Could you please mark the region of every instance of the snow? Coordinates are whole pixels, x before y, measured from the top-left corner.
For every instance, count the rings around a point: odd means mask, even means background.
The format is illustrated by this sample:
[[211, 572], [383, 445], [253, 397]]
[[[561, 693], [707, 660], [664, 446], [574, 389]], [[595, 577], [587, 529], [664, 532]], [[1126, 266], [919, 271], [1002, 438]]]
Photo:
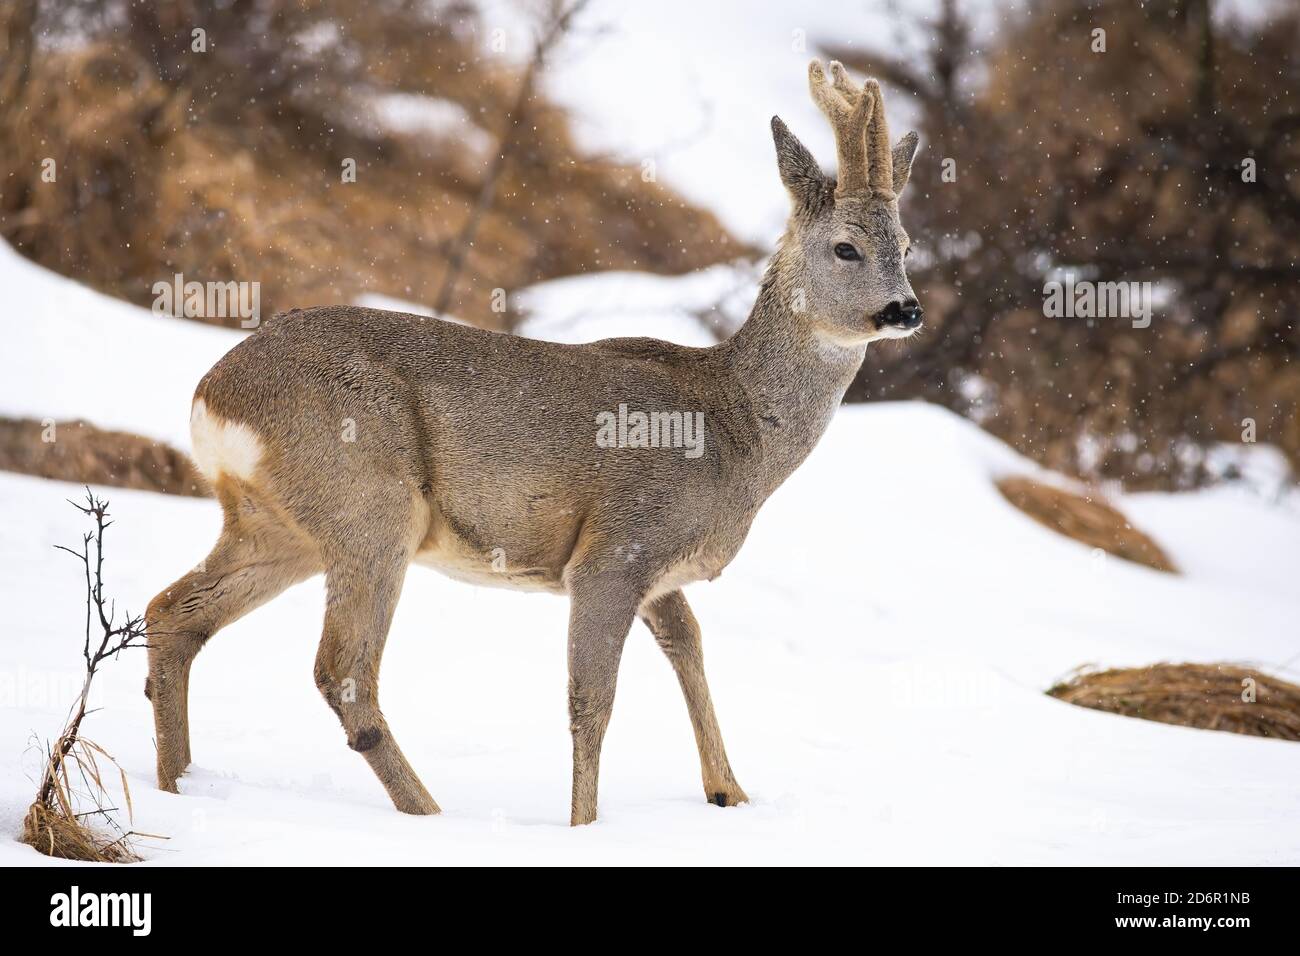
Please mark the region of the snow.
[[189, 401], [201, 376], [246, 333], [162, 316], [92, 290], [70, 279], [35, 266], [0, 241], [0, 286], [7, 295], [0, 332], [6, 345], [0, 354], [0, 414], [58, 420], [85, 417], [102, 427], [130, 430], [189, 449]]
[[[834, 145], [829, 126], [808, 97], [805, 71], [810, 58], [826, 59], [824, 47], [855, 47], [905, 62], [917, 58], [934, 37], [930, 26], [939, 12], [940, 0], [914, 0], [857, 4], [735, 0], [659, 0], [655, 4], [622, 0], [591, 0], [578, 16], [568, 38], [547, 64], [546, 91], [573, 114], [578, 142], [593, 152], [613, 155], [636, 165], [653, 159], [657, 177], [695, 203], [710, 209], [741, 239], [767, 245], [782, 232], [787, 211], [785, 192], [778, 188], [769, 119], [778, 114], [829, 171], [833, 171]], [[491, 0], [484, 4], [488, 39], [501, 30], [506, 39], [505, 54], [521, 60], [532, 47], [527, 4], [516, 0]], [[1029, 0], [963, 0], [962, 9], [971, 19], [975, 43], [985, 42], [1033, 5]], [[1215, 19], [1260, 22], [1274, 13], [1284, 0], [1233, 0], [1213, 6]], [[917, 107], [908, 93], [886, 85], [889, 124], [895, 140], [916, 125]]]
[[491, 135], [475, 122], [467, 110], [461, 105], [449, 99], [431, 97], [418, 94], [389, 92], [372, 94], [368, 99], [369, 115], [377, 127], [398, 133], [454, 142], [458, 150], [467, 151], [481, 161], [493, 152], [494, 141]]
[[[130, 779], [137, 829], [170, 838], [144, 844], [148, 865], [442, 863], [1300, 864], [1300, 768], [1294, 744], [1155, 724], [1072, 707], [1042, 693], [1076, 665], [1241, 660], [1296, 681], [1294, 569], [1300, 561], [1300, 517], [1292, 500], [1272, 501], [1233, 487], [1199, 494], [1121, 496], [1118, 502], [1187, 572], [1173, 577], [1093, 553], [1020, 515], [992, 487], [996, 476], [1039, 470], [977, 427], [938, 408], [908, 402], [842, 409], [815, 454], [766, 505], [739, 557], [716, 582], [687, 588], [704, 633], [712, 688], [733, 766], [753, 803], [723, 810], [704, 803], [691, 728], [671, 670], [640, 623], [629, 638], [602, 766], [599, 822], [570, 830], [564, 599], [477, 589], [413, 567], [392, 629], [383, 672], [384, 710], [405, 752], [445, 812], [431, 819], [398, 815], [317, 694], [310, 674], [324, 608], [321, 581], [308, 581], [220, 633], [196, 661], [190, 698], [195, 763], [176, 796], [155, 790], [151, 711], [142, 693], [145, 657], [129, 653], [104, 670], [86, 732], [120, 760]], [[241, 334], [148, 314], [41, 270], [0, 245], [0, 281], [8, 295], [0, 371], [0, 414], [83, 418], [188, 445], [189, 396], [200, 375]], [[77, 683], [83, 609], [78, 566], [52, 546], [77, 542], [84, 521], [63, 499], [78, 497], [77, 486], [0, 473], [0, 580], [9, 622], [0, 641], [0, 830], [17, 833], [41, 763], [33, 742], [56, 733]], [[113, 503], [107, 569], [109, 594], [134, 611], [205, 555], [221, 523], [215, 502], [99, 488]], [[647, 331], [674, 325], [697, 288], [608, 275], [533, 289], [534, 322], [608, 335], [606, 323], [562, 322], [600, 300], [639, 301]], [[63, 865], [15, 842], [0, 841], [0, 865]]]
[[612, 337], [652, 336], [682, 345], [706, 347], [718, 341], [696, 317], [720, 303], [721, 310], [738, 324], [747, 314], [757, 293], [758, 273], [742, 264], [725, 264], [679, 276], [662, 276], [645, 273], [612, 271], [545, 281], [515, 294], [514, 305], [528, 317], [519, 330], [520, 334], [545, 340], [574, 343]]

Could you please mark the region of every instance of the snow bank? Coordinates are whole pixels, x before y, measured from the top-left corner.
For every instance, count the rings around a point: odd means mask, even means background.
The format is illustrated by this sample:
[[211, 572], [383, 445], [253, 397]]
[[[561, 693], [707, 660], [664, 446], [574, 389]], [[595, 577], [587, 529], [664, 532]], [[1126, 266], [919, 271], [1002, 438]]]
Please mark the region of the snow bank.
[[558, 279], [535, 285], [515, 295], [515, 304], [528, 318], [518, 331], [525, 336], [553, 341], [577, 343], [612, 337], [651, 336], [683, 345], [707, 348], [718, 340], [701, 321], [700, 315], [718, 304], [725, 314], [724, 320], [738, 325], [748, 313], [756, 295], [759, 274], [746, 265], [721, 265], [680, 276], [660, 276], [646, 273], [608, 272]]

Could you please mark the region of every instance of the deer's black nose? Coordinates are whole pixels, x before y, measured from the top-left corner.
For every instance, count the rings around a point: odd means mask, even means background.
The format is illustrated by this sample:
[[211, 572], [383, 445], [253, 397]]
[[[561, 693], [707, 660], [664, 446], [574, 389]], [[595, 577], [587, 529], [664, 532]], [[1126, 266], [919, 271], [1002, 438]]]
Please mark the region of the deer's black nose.
[[896, 299], [874, 317], [878, 327], [893, 326], [908, 329], [915, 329], [921, 325], [924, 312], [916, 298], [909, 297], [900, 301]]

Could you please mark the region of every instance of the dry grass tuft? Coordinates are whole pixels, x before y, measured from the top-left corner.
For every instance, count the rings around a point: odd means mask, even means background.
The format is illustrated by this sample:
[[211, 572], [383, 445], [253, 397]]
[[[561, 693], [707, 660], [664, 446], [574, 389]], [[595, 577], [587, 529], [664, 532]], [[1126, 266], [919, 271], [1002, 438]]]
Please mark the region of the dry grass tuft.
[[1080, 671], [1048, 690], [1047, 694], [1073, 704], [1118, 714], [1177, 725], [1295, 741], [1300, 739], [1300, 686], [1279, 679], [1239, 665], [1219, 664], [1162, 663], [1140, 668]]
[[[118, 831], [114, 836], [93, 825], [92, 821], [98, 816], [112, 825], [111, 813], [115, 808], [107, 807], [107, 792], [99, 764], [101, 758], [109, 762], [118, 773], [129, 814], [130, 796], [126, 776], [110, 755], [94, 742], [74, 734], [61, 737], [52, 749], [46, 769], [46, 783], [36, 801], [32, 803], [24, 820], [20, 841], [49, 856], [80, 861], [119, 863], [137, 862], [140, 858], [130, 849], [129, 838], [138, 834]], [[95, 809], [79, 813], [75, 808], [82, 805], [92, 805]]]
[[52, 429], [33, 419], [13, 419], [0, 417], [0, 470], [80, 483], [147, 490], [189, 496], [209, 496], [207, 486], [190, 459], [182, 452], [166, 444], [131, 433], [102, 429], [81, 420], [57, 422]]
[[1011, 504], [1046, 527], [1093, 548], [1099, 548], [1115, 556], [1164, 572], [1177, 573], [1177, 568], [1152, 538], [1132, 526], [1122, 513], [1098, 497], [1078, 495], [1028, 478], [1012, 476], [997, 480], [996, 487]]

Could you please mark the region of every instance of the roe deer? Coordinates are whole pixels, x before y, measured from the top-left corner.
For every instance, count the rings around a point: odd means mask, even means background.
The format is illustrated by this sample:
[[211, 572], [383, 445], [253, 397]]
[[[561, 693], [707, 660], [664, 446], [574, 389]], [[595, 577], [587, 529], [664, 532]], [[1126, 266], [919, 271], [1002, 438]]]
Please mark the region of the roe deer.
[[[815, 447], [873, 339], [908, 336], [920, 326], [922, 313], [903, 270], [909, 240], [899, 222], [897, 194], [908, 180], [918, 137], [909, 133], [891, 151], [879, 84], [856, 85], [836, 62], [829, 81], [815, 60], [809, 67], [811, 93], [834, 129], [839, 181], [824, 176], [812, 155], [776, 116], [771, 120], [780, 176], [793, 201], [788, 225], [747, 320], [731, 339], [709, 348], [688, 348], [648, 338], [611, 339], [580, 345], [552, 344], [416, 316], [349, 306], [315, 308], [278, 315], [230, 351], [198, 384], [191, 414], [195, 458], [222, 503], [225, 527], [208, 559], [149, 604], [149, 695], [155, 711], [158, 785], [172, 792], [191, 759], [187, 712], [189, 670], [198, 650], [218, 630], [302, 579], [324, 572], [329, 596], [314, 672], [320, 691], [401, 812], [427, 814], [440, 810], [400, 751], [378, 703], [379, 662], [407, 568], [420, 561], [466, 582], [569, 594], [568, 691], [573, 752], [571, 824], [587, 824], [596, 818], [598, 764], [624, 641], [636, 616], [644, 621], [676, 670], [696, 736], [706, 800], [727, 807], [747, 800], [729, 765], [704, 673], [700, 629], [680, 588], [718, 575], [736, 555], [760, 506]], [[644, 420], [626, 425], [639, 410], [683, 413], [672, 425], [705, 424], [688, 453], [645, 438]], [[622, 420], [618, 442], [600, 439], [616, 413]]]

